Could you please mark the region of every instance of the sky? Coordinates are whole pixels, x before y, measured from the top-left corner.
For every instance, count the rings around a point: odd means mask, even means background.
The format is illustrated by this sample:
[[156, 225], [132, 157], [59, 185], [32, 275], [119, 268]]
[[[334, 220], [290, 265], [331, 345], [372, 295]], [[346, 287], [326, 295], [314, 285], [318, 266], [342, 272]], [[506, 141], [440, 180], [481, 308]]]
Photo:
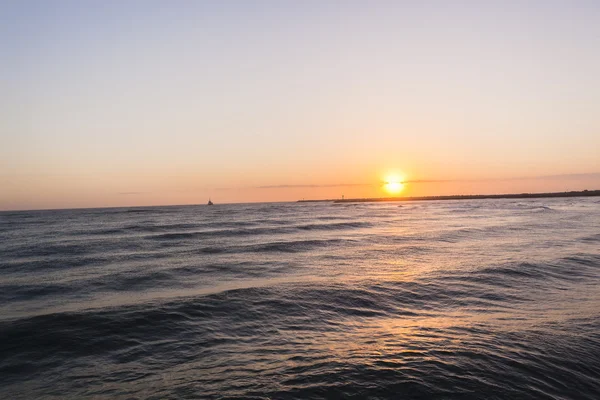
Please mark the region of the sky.
[[0, 1], [0, 210], [206, 203], [209, 197], [217, 203], [388, 196], [384, 182], [393, 179], [405, 182], [400, 196], [453, 194], [510, 193], [600, 189], [600, 2], [594, 1], [246, 1], [23, 1]]

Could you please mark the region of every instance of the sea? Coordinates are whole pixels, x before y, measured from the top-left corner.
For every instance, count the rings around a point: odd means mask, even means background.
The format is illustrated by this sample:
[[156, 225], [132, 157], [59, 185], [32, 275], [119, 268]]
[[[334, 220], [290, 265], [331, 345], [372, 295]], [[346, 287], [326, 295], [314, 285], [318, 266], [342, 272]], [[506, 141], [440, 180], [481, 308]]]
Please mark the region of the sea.
[[271, 203], [0, 212], [0, 399], [564, 399], [600, 399], [600, 200], [596, 198], [557, 198], [365, 203]]

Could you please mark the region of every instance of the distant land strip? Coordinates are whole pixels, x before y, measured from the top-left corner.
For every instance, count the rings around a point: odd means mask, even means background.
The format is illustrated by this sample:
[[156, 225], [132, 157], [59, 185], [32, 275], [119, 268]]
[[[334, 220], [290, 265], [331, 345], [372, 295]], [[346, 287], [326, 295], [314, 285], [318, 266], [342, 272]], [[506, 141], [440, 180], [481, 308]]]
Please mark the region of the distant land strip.
[[408, 197], [393, 197], [371, 198], [337, 199], [315, 200], [298, 200], [298, 202], [322, 202], [345, 203], [370, 202], [385, 202], [408, 201], [421, 201], [444, 200], [465, 200], [488, 199], [518, 199], [541, 198], [554, 198], [577, 197], [587, 197], [600, 196], [600, 190], [585, 190], [583, 191], [555, 192], [551, 193], [532, 193], [510, 194], [480, 195], [458, 195], [436, 196]]

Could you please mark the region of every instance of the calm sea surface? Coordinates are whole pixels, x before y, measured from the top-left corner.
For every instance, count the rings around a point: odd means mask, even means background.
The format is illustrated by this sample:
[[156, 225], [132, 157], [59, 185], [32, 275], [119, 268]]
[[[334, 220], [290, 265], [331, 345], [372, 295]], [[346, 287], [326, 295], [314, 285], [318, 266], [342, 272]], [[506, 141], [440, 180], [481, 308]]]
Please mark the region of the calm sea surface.
[[600, 399], [600, 199], [502, 200], [355, 204], [293, 203], [13, 212], [0, 212], [0, 399], [80, 398], [153, 399], [206, 398], [259, 398], [586, 399]]

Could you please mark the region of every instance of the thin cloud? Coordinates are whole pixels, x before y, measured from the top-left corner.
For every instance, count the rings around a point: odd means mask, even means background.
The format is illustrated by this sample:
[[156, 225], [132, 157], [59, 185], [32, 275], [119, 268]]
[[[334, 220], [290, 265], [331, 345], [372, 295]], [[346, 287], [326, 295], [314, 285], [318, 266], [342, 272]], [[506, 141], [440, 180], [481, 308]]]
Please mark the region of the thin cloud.
[[553, 175], [527, 176], [500, 178], [467, 179], [430, 180], [407, 180], [401, 183], [436, 183], [459, 182], [479, 182], [502, 181], [527, 180], [536, 180], [575, 179], [600, 179], [600, 173], [580, 173], [578, 174], [559, 174]]
[[522, 179], [596, 179], [600, 178], [600, 173], [580, 173], [576, 174], [571, 174], [549, 175], [541, 176], [530, 178], [519, 178]]
[[[443, 183], [468, 182], [480, 182], [503, 181], [517, 180], [568, 179], [600, 179], [600, 173], [584, 173], [580, 174], [565, 174], [525, 177], [494, 178], [480, 179], [423, 179], [405, 180], [401, 182], [404, 184], [420, 184]], [[256, 186], [255, 189], [282, 189], [305, 188], [323, 188], [346, 187], [357, 187], [380, 186], [385, 185], [386, 182], [382, 181], [376, 184], [374, 183], [351, 183], [329, 184], [288, 184], [272, 185]]]
[[261, 189], [273, 189], [294, 188], [319, 188], [342, 187], [349, 187], [374, 186], [371, 184], [305, 184], [297, 185], [284, 184], [280, 185], [272, 185], [258, 186], [254, 188]]
[[403, 184], [410, 183], [412, 184], [417, 183], [439, 183], [452, 182], [456, 182], [459, 180], [406, 180], [402, 181]]
[[[385, 185], [386, 182], [382, 181], [378, 183], [353, 183], [331, 184], [307, 184], [291, 185], [289, 184], [273, 185], [258, 186], [254, 188], [261, 189], [275, 189], [298, 188], [322, 188], [345, 187], [361, 187], [378, 186]], [[454, 182], [451, 180], [406, 180], [401, 182], [405, 184], [408, 183], [431, 183], [450, 182]]]

